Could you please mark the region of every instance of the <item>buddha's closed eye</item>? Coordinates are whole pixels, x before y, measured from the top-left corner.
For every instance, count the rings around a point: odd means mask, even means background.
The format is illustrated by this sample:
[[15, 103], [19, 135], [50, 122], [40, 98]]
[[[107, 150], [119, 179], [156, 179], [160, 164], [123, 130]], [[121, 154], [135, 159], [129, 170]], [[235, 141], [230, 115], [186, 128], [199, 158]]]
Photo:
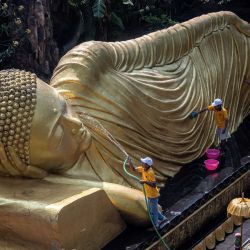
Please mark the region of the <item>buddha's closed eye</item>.
[[49, 146], [50, 148], [57, 149], [59, 148], [63, 140], [64, 133], [64, 129], [63, 128], [59, 123], [55, 128], [52, 134], [51, 134]]

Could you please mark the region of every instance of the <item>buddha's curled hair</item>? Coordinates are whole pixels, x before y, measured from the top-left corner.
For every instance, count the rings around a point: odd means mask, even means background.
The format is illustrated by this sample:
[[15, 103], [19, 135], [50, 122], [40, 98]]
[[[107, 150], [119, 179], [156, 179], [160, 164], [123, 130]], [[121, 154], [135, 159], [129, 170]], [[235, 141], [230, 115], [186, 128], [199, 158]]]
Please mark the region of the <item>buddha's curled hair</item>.
[[36, 75], [27, 71], [12, 69], [0, 71], [0, 140], [3, 144], [8, 157], [11, 161], [8, 150], [7, 146], [12, 146], [20, 158], [25, 164], [29, 164], [29, 151], [30, 131], [36, 103]]

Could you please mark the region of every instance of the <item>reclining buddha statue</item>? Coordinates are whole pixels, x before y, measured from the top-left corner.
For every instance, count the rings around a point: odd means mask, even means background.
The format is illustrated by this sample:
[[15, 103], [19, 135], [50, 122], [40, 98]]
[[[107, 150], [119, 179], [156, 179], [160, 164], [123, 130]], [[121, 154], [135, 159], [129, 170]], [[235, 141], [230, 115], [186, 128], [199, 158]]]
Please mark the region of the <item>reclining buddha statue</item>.
[[141, 185], [125, 173], [122, 166], [126, 156], [100, 129], [100, 123], [124, 149], [137, 164], [141, 156], [151, 156], [154, 160], [154, 168], [158, 182], [163, 182], [170, 176], [174, 176], [184, 164], [188, 163], [201, 156], [214, 140], [215, 125], [212, 121], [213, 117], [207, 114], [195, 120], [189, 119], [190, 111], [204, 108], [216, 97], [223, 99], [230, 116], [230, 131], [234, 132], [242, 121], [250, 113], [250, 25], [231, 12], [219, 12], [205, 15], [160, 31], [154, 32], [136, 39], [120, 42], [107, 42], [93, 41], [82, 43], [71, 50], [62, 57], [54, 71], [51, 81], [47, 84], [31, 73], [14, 69], [0, 71], [0, 97], [1, 101], [0, 116], [0, 167], [1, 175], [18, 177], [43, 178], [51, 173], [73, 180], [84, 180], [84, 185], [102, 188], [127, 220], [138, 224], [148, 221]]

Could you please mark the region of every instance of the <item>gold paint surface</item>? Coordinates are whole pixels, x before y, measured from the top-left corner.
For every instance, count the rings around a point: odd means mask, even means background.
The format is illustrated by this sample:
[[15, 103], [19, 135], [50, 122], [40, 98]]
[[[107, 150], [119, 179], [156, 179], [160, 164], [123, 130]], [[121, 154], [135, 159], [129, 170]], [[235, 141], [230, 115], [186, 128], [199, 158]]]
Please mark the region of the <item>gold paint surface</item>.
[[[221, 98], [229, 113], [229, 120], [230, 132], [234, 132], [245, 117], [250, 113], [250, 89], [247, 83], [250, 79], [249, 55], [250, 43], [250, 25], [231, 12], [218, 12], [201, 16], [180, 24], [131, 40], [119, 42], [108, 42], [90, 41], [77, 46], [63, 56], [55, 69], [50, 83], [67, 101], [78, 114], [82, 114], [81, 120], [88, 129], [92, 136], [92, 144], [86, 152], [87, 159], [82, 165], [88, 166], [89, 173], [95, 172], [98, 178], [105, 181], [139, 188], [137, 183], [126, 175], [122, 168], [124, 156], [120, 150], [102, 134], [95, 131], [95, 122], [89, 124], [85, 118], [87, 113], [94, 119], [102, 124], [121, 144], [132, 158], [137, 161], [142, 156], [150, 155], [154, 160], [154, 169], [159, 181], [164, 181], [169, 176], [175, 175], [185, 163], [189, 163], [204, 154], [205, 150], [214, 143], [216, 126], [212, 112], [207, 112], [192, 120], [188, 119], [191, 111], [204, 109], [216, 98]], [[77, 175], [81, 174], [79, 168], [76, 168]]]
[[91, 136], [71, 107], [65, 100], [56, 90], [38, 79], [37, 84], [37, 103], [32, 125], [31, 129], [30, 150], [30, 160], [32, 165], [40, 167], [47, 171], [59, 172], [61, 170], [66, 170], [74, 165], [81, 156], [81, 160], [83, 160], [84, 153], [91, 143]]
[[[3, 116], [8, 113], [3, 109], [1, 113], [3, 122], [0, 147], [0, 171], [2, 175], [21, 176], [35, 178], [43, 178], [50, 173], [63, 175], [57, 182], [80, 183], [84, 188], [96, 187], [104, 190], [112, 202], [127, 220], [136, 224], [144, 224], [148, 222], [143, 195], [140, 184], [127, 175], [122, 167], [125, 156], [121, 149], [110, 140], [109, 133], [116, 139], [137, 164], [140, 157], [148, 155], [154, 159], [154, 168], [158, 181], [164, 182], [168, 176], [174, 176], [180, 169], [183, 164], [190, 162], [204, 154], [205, 150], [214, 142], [215, 124], [211, 113], [202, 114], [195, 120], [189, 120], [190, 111], [204, 109], [217, 97], [221, 98], [229, 113], [229, 123], [231, 132], [235, 131], [242, 121], [250, 112], [250, 69], [249, 65], [250, 33], [250, 25], [229, 11], [204, 15], [163, 30], [158, 31], [136, 39], [122, 42], [105, 42], [91, 41], [78, 45], [62, 57], [55, 70], [49, 85], [36, 78], [36, 83], [32, 116], [29, 138], [23, 150], [22, 144], [7, 145], [6, 136], [15, 136], [19, 139], [22, 131], [16, 132], [4, 126], [12, 123]], [[19, 107], [21, 122], [25, 109], [19, 101], [8, 103], [10, 107]], [[4, 82], [8, 81], [3, 77], [1, 81], [1, 98], [6, 98]], [[14, 73], [7, 80], [12, 82], [16, 80]], [[34, 84], [33, 78], [24, 85]], [[24, 205], [28, 201], [22, 201], [19, 206]], [[16, 82], [19, 90], [23, 87]], [[62, 196], [55, 194], [55, 199]], [[38, 202], [48, 199], [44, 197]]]
[[230, 216], [232, 215], [236, 217], [242, 217], [249, 218], [250, 216], [250, 199], [241, 197], [239, 198], [235, 198], [232, 200], [230, 202], [227, 207], [227, 212], [228, 216]]
[[103, 190], [96, 188], [89, 188], [82, 185], [73, 185], [66, 182], [62, 183], [54, 182], [52, 176], [42, 180], [31, 180], [0, 178], [0, 191], [1, 195], [0, 218], [0, 232], [2, 236], [0, 243], [8, 249], [22, 249], [22, 245], [29, 249], [64, 249], [69, 250], [74, 249], [100, 249], [119, 234], [125, 229], [125, 224]]

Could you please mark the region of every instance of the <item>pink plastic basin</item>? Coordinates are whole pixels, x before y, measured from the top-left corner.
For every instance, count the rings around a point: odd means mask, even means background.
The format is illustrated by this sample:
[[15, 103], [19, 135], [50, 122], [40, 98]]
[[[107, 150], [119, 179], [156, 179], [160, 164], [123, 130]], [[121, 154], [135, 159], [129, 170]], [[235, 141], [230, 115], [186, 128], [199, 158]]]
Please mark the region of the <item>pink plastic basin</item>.
[[214, 159], [208, 159], [204, 161], [206, 169], [209, 170], [213, 170], [217, 169], [218, 165], [219, 165], [219, 161]]
[[220, 155], [220, 150], [216, 149], [208, 149], [206, 150], [206, 154], [208, 158], [209, 159], [217, 159]]

